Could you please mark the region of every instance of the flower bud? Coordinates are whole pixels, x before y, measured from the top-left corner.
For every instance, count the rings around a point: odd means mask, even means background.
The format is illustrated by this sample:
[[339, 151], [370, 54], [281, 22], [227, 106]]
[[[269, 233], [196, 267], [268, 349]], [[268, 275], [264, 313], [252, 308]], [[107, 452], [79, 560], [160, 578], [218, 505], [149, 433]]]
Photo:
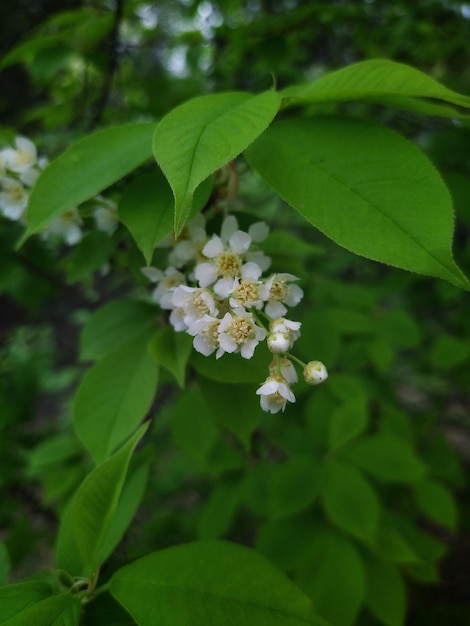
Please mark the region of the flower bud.
[[315, 385], [319, 384], [323, 382], [328, 378], [328, 374], [327, 370], [325, 366], [322, 362], [318, 361], [310, 361], [305, 367], [303, 372], [305, 381], [311, 385]]
[[267, 341], [268, 347], [271, 352], [275, 354], [283, 354], [289, 351], [291, 347], [291, 341], [288, 333], [280, 332], [273, 332], [268, 335]]

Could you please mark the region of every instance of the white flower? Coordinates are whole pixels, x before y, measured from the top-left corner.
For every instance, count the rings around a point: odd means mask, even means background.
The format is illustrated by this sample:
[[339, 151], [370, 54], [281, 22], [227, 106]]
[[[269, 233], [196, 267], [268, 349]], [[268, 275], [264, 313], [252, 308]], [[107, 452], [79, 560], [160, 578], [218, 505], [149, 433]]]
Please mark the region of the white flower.
[[172, 304], [176, 307], [183, 309], [185, 313], [184, 318], [184, 322], [188, 327], [205, 315], [209, 315], [213, 316], [217, 315], [218, 311], [215, 304], [213, 296], [207, 289], [199, 288], [193, 288], [186, 285], [179, 285], [174, 290], [172, 296]]
[[325, 366], [322, 362], [318, 361], [310, 361], [305, 367], [303, 372], [305, 381], [311, 385], [315, 385], [319, 384], [323, 382], [328, 378], [328, 374], [327, 370]]
[[267, 340], [267, 344], [270, 351], [274, 354], [283, 354], [289, 351], [291, 347], [291, 342], [287, 334], [282, 332], [274, 332], [268, 334]]
[[11, 220], [17, 221], [23, 217], [28, 201], [28, 193], [20, 182], [13, 178], [6, 176], [0, 178], [0, 209], [4, 216]]
[[16, 148], [4, 148], [3, 153], [6, 163], [6, 167], [11, 171], [20, 174], [37, 164], [37, 149], [33, 142], [24, 137], [18, 136], [15, 140], [15, 144]]
[[215, 358], [219, 358], [226, 352], [232, 353], [240, 352], [242, 357], [248, 359], [252, 357], [255, 349], [259, 342], [265, 339], [266, 335], [266, 331], [262, 328], [256, 325], [255, 321], [252, 314], [243, 310], [242, 308], [236, 308], [233, 313], [226, 313], [219, 325], [219, 333], [218, 337], [220, 345]]
[[73, 209], [63, 213], [56, 218], [52, 220], [42, 234], [42, 238], [58, 237], [64, 240], [69, 245], [74, 245], [80, 241], [82, 237], [81, 225], [82, 221], [76, 209]]
[[269, 233], [269, 226], [264, 222], [256, 222], [249, 227], [248, 232], [253, 242], [257, 242], [256, 243], [264, 241], [267, 237]]
[[184, 309], [176, 307], [171, 310], [171, 312], [169, 320], [171, 324], [176, 332], [186, 331], [188, 328], [184, 321], [185, 313]]
[[277, 357], [272, 360], [269, 366], [269, 371], [270, 375], [280, 374], [289, 384], [296, 383], [298, 379], [297, 373], [293, 364], [288, 358]]
[[112, 235], [118, 227], [119, 221], [116, 204], [113, 201], [100, 196], [96, 196], [99, 203], [93, 209], [93, 215], [97, 230], [104, 232], [110, 235]]
[[214, 291], [220, 298], [230, 298], [230, 306], [234, 308], [239, 307], [261, 309], [268, 294], [265, 284], [262, 281], [258, 280], [262, 273], [261, 267], [251, 261], [242, 265], [240, 277], [219, 279], [214, 286]]
[[[233, 216], [229, 216], [223, 222], [220, 236], [214, 235], [205, 245], [202, 250], [203, 256], [211, 261], [198, 263], [195, 269], [195, 276], [201, 287], [206, 287], [216, 282], [218, 278], [231, 279], [240, 276], [242, 266], [245, 261], [254, 261], [262, 271], [269, 266], [270, 259], [261, 252], [250, 250], [252, 239], [251, 235], [238, 229], [238, 222]], [[256, 237], [263, 236], [256, 227], [253, 231]]]
[[169, 262], [176, 267], [180, 268], [187, 263], [202, 258], [202, 250], [207, 239], [207, 235], [205, 229], [205, 220], [203, 216], [199, 214], [185, 226], [177, 241], [173, 243], [174, 246], [169, 255]]
[[195, 350], [206, 356], [211, 355], [215, 350], [219, 348], [219, 341], [218, 339], [220, 320], [209, 315], [204, 315], [203, 317], [192, 324], [187, 330], [188, 334], [194, 337], [193, 344]]
[[277, 318], [270, 322], [270, 332], [267, 339], [268, 347], [273, 354], [282, 354], [288, 352], [300, 335], [300, 330], [301, 323], [296, 321], [289, 320], [285, 318]]
[[288, 401], [293, 403], [295, 401], [295, 397], [288, 385], [286, 379], [279, 375], [270, 375], [258, 389], [255, 394], [260, 395], [260, 403], [263, 410], [274, 414], [284, 410]]
[[269, 294], [268, 303], [265, 308], [265, 312], [269, 317], [274, 318], [283, 316], [288, 311], [285, 305], [292, 306], [298, 305], [303, 296], [303, 292], [301, 288], [296, 285], [289, 284], [292, 281], [298, 280], [298, 278], [288, 273], [278, 273], [271, 276], [266, 283], [269, 290]]
[[172, 300], [174, 289], [178, 286], [185, 283], [186, 277], [174, 267], [170, 266], [163, 272], [157, 268], [149, 266], [151, 267], [142, 268], [141, 271], [151, 282], [159, 283], [152, 295], [153, 300], [163, 309], [171, 310], [174, 306]]
[[29, 187], [33, 187], [35, 184], [40, 174], [41, 173], [39, 169], [34, 167], [29, 167], [31, 168], [26, 169], [20, 173], [19, 177], [21, 181], [24, 184]]

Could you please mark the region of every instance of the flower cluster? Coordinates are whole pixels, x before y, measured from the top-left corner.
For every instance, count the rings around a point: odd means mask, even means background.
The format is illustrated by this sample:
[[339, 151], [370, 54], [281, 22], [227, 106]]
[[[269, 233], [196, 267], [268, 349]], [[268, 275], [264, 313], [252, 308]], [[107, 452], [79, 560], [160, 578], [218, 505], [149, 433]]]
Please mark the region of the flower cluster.
[[[33, 142], [25, 137], [19, 136], [14, 139], [14, 146], [0, 150], [0, 214], [12, 221], [26, 222], [26, 211], [30, 193], [40, 174], [48, 162], [47, 158], [38, 156], [37, 148]], [[42, 234], [43, 239], [54, 239], [62, 241], [69, 245], [73, 245], [79, 242], [83, 235], [83, 220], [76, 207], [54, 218]], [[118, 223], [117, 209], [114, 202], [101, 196], [96, 196], [93, 200], [91, 210], [97, 229], [112, 234], [117, 227]]]
[[15, 147], [7, 147], [0, 151], [0, 212], [8, 219], [15, 221], [22, 220], [28, 203], [30, 190], [34, 185], [42, 170], [48, 162], [45, 158], [38, 158], [36, 146], [29, 139], [20, 136], [15, 138]]
[[[288, 273], [273, 273], [266, 275], [272, 260], [256, 247], [269, 235], [269, 227], [263, 222], [258, 222], [249, 227], [247, 232], [240, 230], [237, 219], [233, 216], [226, 217], [222, 224], [220, 234], [208, 236], [204, 217], [199, 215], [187, 225], [180, 239], [173, 244], [169, 257], [170, 266], [164, 271], [151, 267], [143, 268], [142, 272], [155, 286], [153, 298], [161, 308], [169, 311], [169, 320], [176, 332], [185, 332], [192, 336], [194, 349], [207, 357], [215, 353], [217, 359], [228, 353], [239, 353], [242, 358], [250, 359], [259, 343], [266, 340], [269, 349], [274, 356], [269, 368], [269, 376], [257, 390], [263, 410], [275, 413], [285, 409], [287, 402], [295, 402], [295, 397], [289, 386], [298, 380], [293, 360], [305, 368], [305, 379], [311, 384], [321, 383], [320, 376], [309, 373], [311, 364], [305, 365], [289, 352], [300, 335], [301, 323], [285, 317], [289, 308], [299, 304], [304, 293], [296, 283], [298, 278]], [[328, 376], [323, 365], [323, 381]]]

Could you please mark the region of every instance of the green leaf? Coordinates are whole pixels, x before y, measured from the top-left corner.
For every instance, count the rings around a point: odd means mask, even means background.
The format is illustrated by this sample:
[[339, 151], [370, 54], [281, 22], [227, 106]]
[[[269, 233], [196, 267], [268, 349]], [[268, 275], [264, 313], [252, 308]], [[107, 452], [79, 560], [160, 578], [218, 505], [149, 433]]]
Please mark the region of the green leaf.
[[155, 127], [154, 123], [132, 123], [98, 131], [85, 137], [70, 147], [47, 166], [36, 183], [30, 196], [27, 214], [27, 229], [20, 244], [29, 236], [40, 231], [44, 227], [55, 217], [76, 207], [117, 181], [152, 156], [151, 140]]
[[56, 560], [57, 568], [69, 573], [72, 576], [85, 576], [90, 574], [84, 566], [83, 560], [80, 554], [73, 529], [71, 506], [71, 501], [62, 515], [59, 528], [56, 544]]
[[80, 359], [85, 360], [96, 360], [102, 358], [135, 336], [141, 334], [144, 329], [149, 329], [154, 325], [157, 311], [155, 306], [135, 300], [115, 300], [106, 304], [96, 311], [88, 320], [82, 332], [80, 340]]
[[433, 79], [415, 68], [399, 63], [387, 60], [373, 59], [354, 64], [323, 76], [311, 84], [291, 86], [283, 90], [281, 94], [287, 104], [294, 104], [306, 102], [315, 103], [335, 102], [352, 100], [380, 98], [380, 102], [387, 102], [386, 97], [392, 97], [390, 101], [393, 106], [394, 97], [429, 98], [439, 100], [462, 107], [470, 108], [470, 98], [448, 89]]
[[381, 524], [378, 530], [377, 539], [373, 550], [384, 560], [399, 563], [418, 563], [422, 560], [411, 546], [412, 544], [407, 541], [399, 531], [399, 530], [392, 525]]
[[417, 506], [422, 513], [432, 520], [454, 531], [457, 523], [458, 512], [455, 500], [449, 490], [437, 482], [427, 479], [419, 482], [414, 486], [414, 490]]
[[[169, 184], [158, 167], [155, 171], [141, 175], [132, 182], [125, 190], [119, 202], [119, 215], [121, 220], [129, 230], [149, 265], [151, 262], [155, 246], [167, 236], [173, 232], [174, 222], [174, 200]], [[206, 205], [212, 190], [212, 181], [209, 177], [195, 190], [193, 207], [189, 218], [198, 213]]]
[[372, 614], [378, 618], [380, 622], [388, 626], [402, 626], [404, 623], [406, 607], [406, 595], [404, 582], [396, 566], [390, 563], [384, 562], [369, 555], [366, 561], [366, 592], [365, 603]]
[[112, 540], [107, 539], [116, 511], [132, 455], [136, 446], [148, 427], [147, 423], [140, 428], [132, 438], [119, 451], [99, 465], [87, 476], [79, 488], [72, 501], [70, 509], [70, 522], [79, 552], [84, 564], [91, 572], [95, 572], [104, 559], [104, 553], [114, 541], [115, 533]]
[[368, 423], [368, 415], [367, 404], [363, 398], [357, 397], [345, 401], [332, 412], [329, 423], [329, 441], [331, 449], [338, 448], [364, 431]]
[[352, 543], [343, 536], [330, 531], [323, 530], [315, 534], [312, 538], [312, 544], [309, 550], [312, 555], [310, 564], [300, 573], [299, 582], [313, 600], [318, 612], [336, 626], [352, 626], [355, 622], [364, 597], [364, 572], [361, 558], [358, 551]]
[[330, 308], [329, 312], [340, 333], [358, 335], [375, 333], [376, 329], [375, 324], [371, 321], [370, 316], [364, 313], [350, 309]]
[[41, 626], [78, 626], [80, 621], [81, 605], [80, 601], [77, 597], [70, 594], [62, 594], [41, 600], [29, 606], [19, 613], [4, 622], [5, 626], [24, 626], [28, 625]]
[[206, 626], [210, 624], [222, 624], [226, 626], [292, 626], [321, 625], [323, 621], [315, 617], [313, 607], [307, 596], [279, 570], [256, 552], [243, 546], [221, 541], [206, 541], [175, 546], [147, 556], [118, 570], [111, 579], [111, 592], [141, 626], [154, 626], [157, 619], [159, 626]]
[[378, 320], [378, 330], [389, 340], [391, 344], [404, 348], [412, 348], [417, 347], [420, 343], [422, 335], [421, 329], [415, 320], [404, 310], [398, 309], [385, 311]]
[[228, 383], [221, 383], [209, 380], [202, 376], [198, 376], [198, 382], [204, 399], [217, 421], [233, 433], [245, 447], [249, 448], [252, 433], [259, 424], [263, 416], [259, 403], [259, 397], [255, 394], [256, 389], [254, 385], [236, 385]]
[[380, 502], [374, 490], [362, 474], [352, 466], [337, 462], [329, 462], [325, 467], [325, 479], [322, 487], [321, 496], [324, 508], [329, 518], [341, 529], [354, 536], [367, 542], [375, 540], [380, 511]]
[[87, 626], [137, 626], [135, 622], [124, 608], [108, 593], [103, 593], [94, 597], [93, 601], [86, 604], [83, 620], [83, 624]]
[[175, 199], [175, 236], [179, 235], [189, 215], [195, 190], [207, 177], [236, 157], [267, 128], [277, 113], [280, 105], [280, 95], [274, 91], [268, 91], [255, 96], [241, 92], [222, 93], [197, 97], [177, 107], [162, 119], [156, 128], [153, 142], [155, 158], [169, 182]]
[[6, 586], [0, 588], [0, 605], [1, 609], [0, 618], [0, 624], [9, 624], [11, 619], [20, 614], [32, 605], [39, 602], [44, 599], [49, 597], [52, 593], [51, 585], [43, 581], [29, 581]]
[[157, 331], [149, 344], [149, 352], [154, 359], [174, 376], [181, 389], [185, 387], [186, 369], [192, 350], [192, 340], [190, 336], [185, 333], [177, 332], [170, 326], [166, 326]]
[[434, 367], [440, 369], [450, 369], [455, 368], [467, 360], [470, 355], [470, 346], [467, 340], [449, 335], [440, 335], [434, 340], [429, 353], [430, 364]]
[[364, 437], [351, 444], [344, 456], [355, 465], [368, 472], [378, 479], [385, 482], [412, 483], [422, 478], [425, 471], [425, 465], [416, 455], [409, 443], [392, 435], [384, 434], [378, 434]]
[[300, 515], [283, 518], [268, 522], [260, 527], [255, 543], [255, 547], [270, 560], [285, 571], [299, 570], [300, 566], [311, 560], [312, 547], [318, 534], [324, 530], [324, 526], [313, 517], [310, 510]]
[[11, 566], [10, 558], [6, 547], [4, 543], [0, 540], [0, 586], [6, 585], [8, 581], [9, 574]]
[[172, 408], [170, 417], [172, 436], [174, 441], [190, 458], [202, 467], [206, 462], [211, 449], [217, 439], [218, 429], [212, 414], [203, 399], [199, 389], [190, 388], [178, 397]]
[[62, 36], [55, 34], [48, 34], [41, 36], [31, 38], [19, 44], [9, 51], [0, 61], [0, 68], [3, 69], [17, 63], [24, 63], [28, 64], [32, 62], [38, 53], [47, 50], [55, 48], [62, 43]]
[[239, 506], [241, 496], [239, 484], [231, 481], [215, 485], [209, 497], [202, 507], [197, 524], [198, 537], [203, 540], [220, 538], [229, 530]]
[[76, 282], [83, 281], [95, 272], [101, 269], [109, 259], [114, 249], [115, 244], [108, 234], [100, 231], [93, 231], [86, 234], [78, 244], [73, 249], [66, 259], [64, 265], [67, 275], [67, 281], [70, 285]]
[[313, 358], [324, 362], [328, 368], [332, 367], [336, 362], [340, 349], [340, 338], [339, 331], [335, 322], [330, 316], [328, 310], [319, 310], [311, 313], [307, 313], [303, 318], [302, 323], [302, 332], [299, 340], [296, 346], [300, 352], [300, 356], [307, 362]]
[[442, 278], [464, 289], [470, 289], [469, 282], [454, 262], [451, 252], [454, 219], [450, 195], [438, 172], [417, 147], [393, 131], [366, 121], [331, 116], [314, 119], [291, 120], [274, 124], [245, 153], [249, 162], [278, 193], [311, 223], [338, 244], [355, 253], [373, 260], [418, 273]]
[[269, 475], [269, 484], [267, 485], [269, 501], [269, 514], [271, 518], [283, 517], [298, 513], [310, 507], [316, 499], [320, 491], [322, 477], [320, 464], [309, 457], [299, 455], [271, 468]]
[[130, 470], [124, 483], [115, 512], [108, 531], [105, 538], [101, 552], [101, 557], [103, 561], [107, 559], [119, 543], [129, 527], [136, 512], [142, 501], [148, 481], [149, 467], [149, 461], [137, 467], [134, 471]]
[[73, 405], [75, 426], [80, 439], [96, 462], [104, 460], [132, 433], [145, 416], [150, 407], [156, 392], [159, 370], [158, 365], [148, 352], [147, 347], [149, 336], [147, 331], [134, 337], [99, 361], [88, 371], [78, 389]]

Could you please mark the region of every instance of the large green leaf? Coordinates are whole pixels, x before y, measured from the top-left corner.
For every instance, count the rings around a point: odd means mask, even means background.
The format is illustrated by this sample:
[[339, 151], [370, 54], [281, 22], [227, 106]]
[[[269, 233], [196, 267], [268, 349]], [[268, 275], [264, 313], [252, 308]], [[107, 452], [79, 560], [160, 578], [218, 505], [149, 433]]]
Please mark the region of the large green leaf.
[[351, 443], [345, 455], [352, 463], [371, 474], [376, 478], [385, 482], [412, 483], [422, 478], [425, 471], [425, 465], [416, 454], [409, 443], [392, 435], [385, 434], [369, 435]]
[[25, 611], [28, 607], [39, 602], [44, 599], [49, 597], [52, 593], [51, 585], [43, 581], [29, 581], [6, 586], [0, 588], [0, 605], [1, 609], [0, 616], [0, 624], [9, 624], [11, 619]]
[[1, 623], [7, 626], [78, 626], [80, 619], [81, 605], [80, 601], [77, 597], [70, 594], [63, 594], [44, 599], [25, 608], [21, 612]]
[[273, 518], [289, 516], [300, 512], [310, 507], [319, 494], [322, 478], [321, 465], [308, 456], [298, 455], [270, 468], [268, 489], [269, 507], [269, 517]]
[[292, 120], [274, 124], [245, 153], [249, 162], [280, 195], [310, 222], [337, 243], [355, 253], [371, 259], [414, 272], [442, 278], [462, 288], [470, 289], [469, 282], [454, 262], [451, 252], [454, 219], [450, 195], [438, 172], [417, 147], [389, 129], [362, 120], [331, 116], [313, 119]]
[[402, 626], [405, 618], [406, 598], [405, 585], [396, 565], [368, 556], [366, 563], [366, 604], [370, 611], [384, 624], [388, 626]]
[[458, 510], [454, 499], [452, 493], [441, 484], [429, 479], [424, 479], [415, 485], [415, 497], [418, 508], [423, 514], [439, 524], [454, 531], [457, 523], [458, 515]]
[[310, 555], [310, 564], [301, 571], [299, 581], [303, 588], [308, 592], [319, 612], [335, 626], [351, 626], [356, 623], [356, 619], [364, 597], [364, 574], [362, 560], [357, 549], [348, 539], [341, 535], [330, 531], [320, 530], [312, 535], [311, 544], [308, 549]]
[[23, 239], [39, 231], [48, 224], [50, 220], [62, 213], [74, 208], [86, 200], [94, 196], [114, 183], [151, 157], [152, 151], [151, 141], [155, 126], [153, 123], [132, 123], [95, 132], [78, 141], [48, 165], [36, 183], [30, 196], [27, 214], [27, 229]]
[[[149, 265], [151, 262], [155, 246], [174, 230], [174, 199], [167, 180], [163, 175], [160, 169], [156, 167], [154, 172], [143, 174], [134, 180], [125, 190], [119, 202], [119, 217], [129, 230]], [[193, 207], [189, 217], [198, 212], [203, 208], [211, 194], [212, 186], [212, 179], [207, 179], [195, 190]]]
[[171, 186], [175, 200], [175, 234], [179, 235], [189, 215], [195, 190], [206, 178], [238, 155], [267, 128], [277, 114], [280, 104], [280, 95], [273, 90], [255, 96], [242, 92], [221, 93], [197, 97], [181, 105], [173, 110], [161, 120], [155, 131], [153, 144], [155, 157]]
[[103, 560], [106, 560], [120, 542], [131, 523], [142, 501], [148, 481], [150, 459], [146, 462], [139, 465], [133, 470], [132, 465], [130, 468], [123, 486], [115, 512], [108, 531], [106, 535], [100, 555]]
[[149, 345], [149, 352], [156, 361], [173, 375], [181, 388], [185, 387], [186, 369], [189, 358], [192, 351], [192, 340], [190, 336], [185, 333], [179, 332], [175, 332], [171, 326], [167, 326], [158, 330], [153, 337]]
[[329, 517], [335, 525], [354, 536], [367, 542], [374, 541], [377, 529], [380, 511], [380, 503], [376, 494], [370, 484], [362, 474], [352, 466], [342, 463], [330, 461], [325, 467], [325, 478], [321, 495], [324, 507]]
[[358, 397], [353, 397], [339, 405], [332, 413], [329, 420], [329, 440], [331, 449], [336, 449], [355, 437], [359, 434], [364, 431], [368, 423], [368, 411], [367, 404], [364, 398]]
[[170, 418], [172, 438], [175, 444], [189, 456], [195, 467], [204, 466], [217, 439], [219, 430], [215, 421], [214, 417], [204, 401], [198, 388], [191, 387], [179, 394], [171, 409]]
[[94, 365], [86, 374], [77, 392], [74, 403], [74, 419], [77, 432], [84, 445], [96, 462], [102, 461], [114, 451], [134, 430], [145, 416], [150, 407], [157, 388], [159, 366], [146, 350], [150, 335], [145, 331], [120, 346]]
[[111, 592], [141, 626], [205, 626], [209, 624], [229, 626], [302, 626], [324, 624], [322, 620], [316, 617], [310, 600], [298, 587], [261, 555], [252, 550], [240, 545], [216, 540], [192, 543], [169, 548], [142, 558], [118, 570], [111, 579]]
[[[106, 547], [115, 543], [109, 539], [107, 546], [105, 542], [114, 518], [132, 455], [137, 444], [147, 429], [148, 423], [140, 428], [137, 432], [119, 451], [99, 465], [86, 477], [73, 498], [70, 509], [70, 523], [80, 556], [85, 566], [93, 573], [99, 567], [106, 553], [110, 553]], [[117, 535], [114, 531], [113, 538]]]
[[155, 323], [157, 310], [154, 305], [135, 300], [113, 300], [94, 312], [85, 325], [80, 338], [80, 358], [84, 360], [94, 360], [102, 358], [116, 349], [124, 343], [137, 335], [141, 334], [144, 329], [150, 329]]
[[[414, 68], [406, 65], [388, 60], [378, 59], [374, 59], [360, 62], [330, 73], [309, 84], [292, 86], [283, 90], [281, 94], [285, 103], [320, 103], [362, 99], [371, 100], [377, 99], [387, 104], [389, 96], [391, 105], [413, 106], [413, 101], [407, 98], [423, 98], [446, 102], [461, 107], [470, 108], [470, 98], [448, 89], [429, 76]], [[451, 109], [447, 108], [447, 114], [457, 113]], [[440, 110], [435, 106], [430, 110], [436, 112]], [[419, 100], [414, 106], [419, 107]]]
[[252, 433], [259, 424], [263, 416], [254, 385], [238, 385], [216, 382], [199, 375], [197, 379], [200, 389], [209, 409], [213, 414], [219, 424], [223, 425], [236, 436], [245, 447], [249, 449]]

